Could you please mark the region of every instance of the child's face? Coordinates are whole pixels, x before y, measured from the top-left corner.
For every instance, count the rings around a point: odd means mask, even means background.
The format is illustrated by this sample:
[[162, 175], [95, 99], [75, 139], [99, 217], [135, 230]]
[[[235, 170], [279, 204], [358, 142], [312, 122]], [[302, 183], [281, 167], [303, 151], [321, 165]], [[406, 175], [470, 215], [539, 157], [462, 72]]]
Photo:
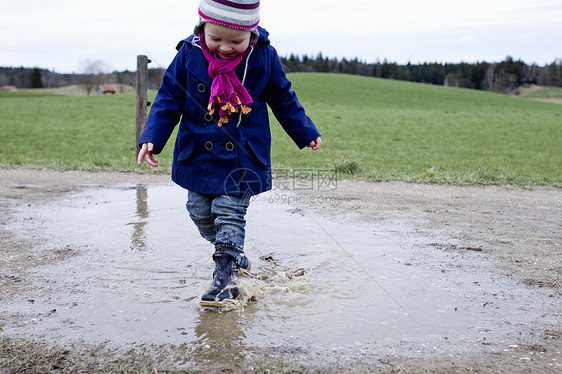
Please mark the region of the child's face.
[[217, 54], [220, 58], [227, 59], [233, 59], [244, 52], [248, 48], [251, 36], [251, 32], [229, 28], [210, 23], [204, 23], [204, 31], [205, 41], [209, 49]]

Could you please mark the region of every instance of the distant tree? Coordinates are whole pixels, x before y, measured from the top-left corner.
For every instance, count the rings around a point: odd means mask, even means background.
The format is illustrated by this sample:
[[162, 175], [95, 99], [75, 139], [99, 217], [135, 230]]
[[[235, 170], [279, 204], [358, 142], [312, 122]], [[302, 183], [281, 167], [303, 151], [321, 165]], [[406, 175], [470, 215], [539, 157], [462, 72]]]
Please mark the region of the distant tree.
[[504, 71], [501, 71], [498, 76], [496, 90], [501, 93], [508, 93], [513, 91], [519, 86], [519, 82], [518, 77], [514, 74], [508, 73]]
[[39, 68], [34, 68], [31, 73], [31, 84], [32, 88], [41, 88], [45, 87], [43, 85], [41, 71]]
[[497, 78], [496, 69], [497, 65], [495, 64], [490, 64], [487, 69], [484, 83], [483, 88], [489, 91], [494, 92], [497, 90], [496, 84]]
[[498, 64], [498, 68], [502, 73], [511, 75], [515, 76], [518, 83], [523, 81], [526, 65], [522, 60], [514, 61], [511, 56], [507, 56], [505, 60]]
[[410, 65], [409, 61], [407, 65], [400, 66], [396, 68], [396, 69], [393, 73], [393, 79], [408, 81], [412, 81], [413, 80], [413, 76], [411, 70], [411, 63]]
[[489, 64], [485, 63], [477, 63], [471, 66], [470, 74], [471, 88], [481, 90], [486, 78], [486, 74]]
[[[120, 92], [123, 93], [125, 90], [125, 86], [132, 86], [134, 87], [136, 83], [136, 79], [135, 78], [136, 72], [132, 72], [128, 70], [126, 70], [122, 72], [118, 72], [116, 76], [116, 83], [118, 83]], [[150, 68], [149, 70], [149, 75], [150, 73]]]
[[296, 71], [298, 64], [298, 58], [293, 54], [291, 54], [288, 60], [286, 58], [285, 61], [285, 65], [288, 72], [292, 72]]
[[165, 70], [161, 68], [150, 68], [152, 69], [148, 69], [148, 83], [149, 89], [158, 89], [160, 86], [162, 82], [165, 72]]
[[340, 71], [342, 73], [346, 73], [346, 72], [348, 68], [348, 62], [346, 58], [342, 58], [339, 63], [338, 66], [338, 71]]
[[534, 64], [528, 66], [527, 68], [526, 79], [525, 84], [536, 84], [538, 83], [538, 79], [540, 72], [540, 67], [534, 63]]
[[28, 68], [20, 67], [9, 67], [5, 68], [0, 68], [0, 72], [7, 74], [7, 79], [2, 79], [4, 85], [13, 85], [19, 88], [31, 88], [31, 76], [30, 72]]
[[443, 84], [446, 74], [445, 67], [441, 64], [433, 63], [431, 65], [433, 81], [430, 83], [442, 85]]
[[448, 73], [444, 80], [444, 86], [449, 87], [459, 87], [459, 79], [456, 73]]
[[385, 57], [381, 66], [381, 78], [385, 78], [392, 79], [397, 67], [396, 63], [389, 63]]
[[330, 68], [330, 63], [328, 58], [324, 59], [321, 52], [319, 52], [314, 63], [314, 67], [317, 72], [329, 72]]
[[98, 85], [103, 83], [104, 74], [107, 70], [107, 65], [101, 60], [95, 60], [93, 61], [88, 59], [82, 61], [79, 70], [81, 74], [81, 83], [84, 90], [89, 97], [92, 92]]
[[380, 61], [377, 57], [377, 60], [375, 64], [376, 65], [374, 69], [373, 70], [373, 75], [378, 78], [381, 78], [382, 76], [382, 66]]
[[9, 85], [10, 83], [10, 77], [7, 72], [5, 72], [0, 69], [0, 86]]
[[550, 80], [550, 84], [554, 86], [561, 86], [562, 84], [562, 76], [561, 78], [562, 73], [561, 70], [562, 66], [562, 62], [559, 58], [552, 63], [548, 66], [548, 71]]
[[364, 62], [360, 61], [358, 61], [355, 67], [355, 71], [354, 74], [358, 75], [365, 76], [369, 75], [370, 69], [369, 65]]

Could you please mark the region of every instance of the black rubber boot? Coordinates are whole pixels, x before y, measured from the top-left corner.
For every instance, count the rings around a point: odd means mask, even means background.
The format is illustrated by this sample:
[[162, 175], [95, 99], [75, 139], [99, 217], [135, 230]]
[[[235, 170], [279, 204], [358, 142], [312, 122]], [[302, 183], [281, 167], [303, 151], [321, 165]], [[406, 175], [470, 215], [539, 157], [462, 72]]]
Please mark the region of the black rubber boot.
[[222, 246], [218, 245], [216, 250], [228, 255], [232, 258], [233, 262], [233, 274], [238, 275], [239, 269], [244, 269], [250, 272], [251, 266], [250, 260], [243, 254], [245, 253], [234, 247], [228, 246]]
[[229, 254], [218, 251], [212, 256], [216, 266], [213, 275], [213, 281], [211, 286], [201, 298], [202, 302], [218, 302], [235, 299], [238, 295], [238, 290], [232, 280], [233, 259]]

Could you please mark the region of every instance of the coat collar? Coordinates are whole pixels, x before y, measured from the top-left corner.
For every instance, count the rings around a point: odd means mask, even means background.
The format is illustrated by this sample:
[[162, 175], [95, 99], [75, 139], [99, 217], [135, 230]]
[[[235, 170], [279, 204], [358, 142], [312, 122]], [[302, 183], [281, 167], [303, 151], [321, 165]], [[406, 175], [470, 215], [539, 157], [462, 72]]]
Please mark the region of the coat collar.
[[[188, 74], [195, 76], [197, 80], [209, 87], [211, 86], [212, 82], [207, 70], [207, 63], [200, 46], [198, 37], [192, 35], [187, 38], [179, 42], [176, 48], [179, 52], [184, 43], [190, 46], [190, 53], [187, 54], [187, 58], [185, 62], [187, 68]], [[248, 64], [247, 77], [251, 77], [252, 71], [256, 66], [258, 59], [257, 53], [255, 51], [256, 46], [253, 53], [248, 56], [249, 60]], [[246, 61], [245, 59], [236, 67], [236, 71], [239, 72], [244, 69]], [[260, 40], [262, 36], [261, 31], [266, 31], [260, 28]], [[266, 39], [268, 44], [270, 42]]]

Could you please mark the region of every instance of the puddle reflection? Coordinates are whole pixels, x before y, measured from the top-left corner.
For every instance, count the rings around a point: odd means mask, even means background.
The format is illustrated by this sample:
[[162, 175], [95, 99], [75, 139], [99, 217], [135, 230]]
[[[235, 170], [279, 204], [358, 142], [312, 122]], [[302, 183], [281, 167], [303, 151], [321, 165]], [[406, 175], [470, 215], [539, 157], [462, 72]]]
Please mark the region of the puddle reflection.
[[147, 202], [148, 196], [148, 191], [146, 187], [142, 185], [138, 185], [136, 189], [136, 216], [137, 220], [129, 224], [133, 225], [133, 231], [131, 235], [131, 250], [146, 250], [146, 241], [145, 228], [147, 224], [147, 219], [149, 216], [148, 206]]
[[239, 322], [240, 316], [238, 313], [230, 313], [226, 312], [220, 313], [213, 311], [202, 309], [199, 314], [198, 318], [195, 322], [195, 333], [198, 339], [193, 342], [197, 348], [193, 351], [195, 360], [223, 364], [232, 364], [241, 363], [244, 359], [246, 335], [244, 333]]

